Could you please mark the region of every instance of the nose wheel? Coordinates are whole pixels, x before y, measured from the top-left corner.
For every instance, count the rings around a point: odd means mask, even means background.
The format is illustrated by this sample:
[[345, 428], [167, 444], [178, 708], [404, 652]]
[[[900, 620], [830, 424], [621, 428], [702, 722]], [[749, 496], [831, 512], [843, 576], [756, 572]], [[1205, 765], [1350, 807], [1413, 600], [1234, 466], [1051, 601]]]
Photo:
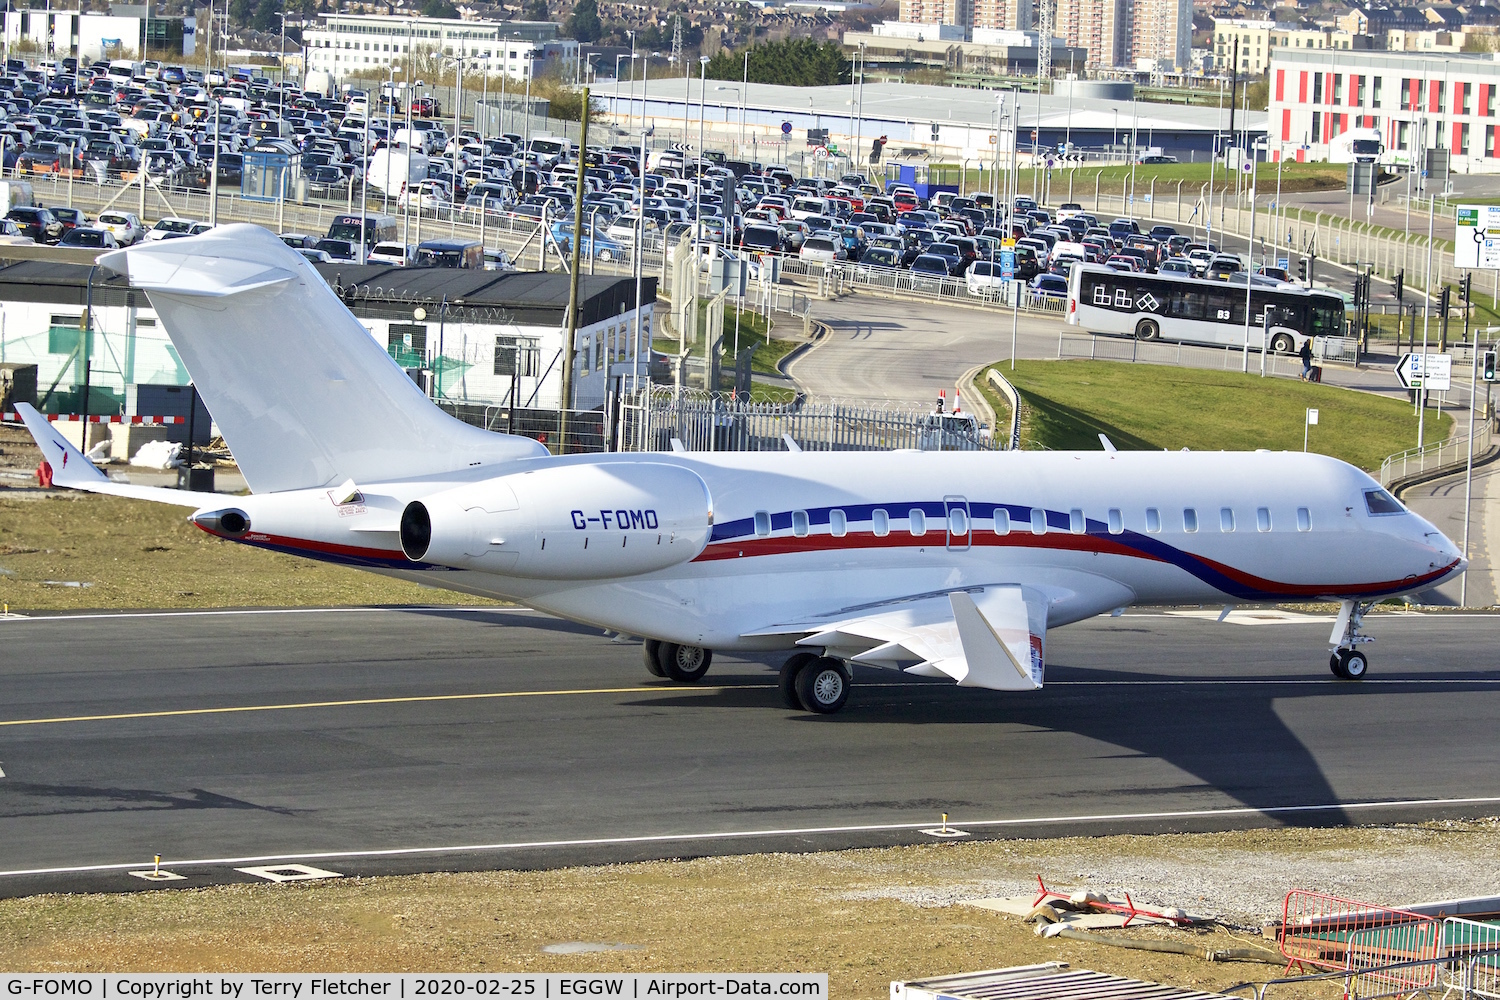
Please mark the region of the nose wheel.
[[1330, 640], [1334, 647], [1329, 659], [1330, 670], [1337, 678], [1349, 680], [1361, 680], [1366, 676], [1368, 669], [1368, 657], [1357, 647], [1374, 641], [1374, 637], [1363, 635], [1360, 630], [1365, 614], [1374, 606], [1374, 602], [1343, 601]]

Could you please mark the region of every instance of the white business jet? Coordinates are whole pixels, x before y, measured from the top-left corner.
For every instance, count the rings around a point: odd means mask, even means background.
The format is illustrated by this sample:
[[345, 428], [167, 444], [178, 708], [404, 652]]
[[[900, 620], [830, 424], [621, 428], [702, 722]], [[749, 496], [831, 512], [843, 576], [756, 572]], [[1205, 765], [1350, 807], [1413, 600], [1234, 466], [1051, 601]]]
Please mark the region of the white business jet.
[[1233, 604], [1315, 600], [1340, 602], [1329, 664], [1339, 678], [1360, 679], [1368, 670], [1360, 619], [1376, 600], [1428, 589], [1461, 572], [1465, 562], [1451, 541], [1356, 468], [1328, 457], [1293, 453], [1116, 452], [1007, 452], [637, 453], [552, 456], [536, 441], [467, 426], [438, 409], [361, 326], [307, 261], [265, 229], [231, 224], [202, 235], [104, 254], [98, 262], [147, 294], [252, 488], [243, 498], [130, 485], [109, 481], [31, 407], [19, 407], [61, 486], [195, 508], [191, 520], [217, 537], [447, 588], [519, 601], [561, 617], [645, 639], [647, 667], [654, 675], [691, 683], [707, 671], [713, 651], [794, 651], [780, 671], [783, 698], [812, 712], [835, 713], [849, 697], [850, 662], [890, 668], [979, 688], [1024, 692], [1043, 686], [1046, 630], [1135, 604]]

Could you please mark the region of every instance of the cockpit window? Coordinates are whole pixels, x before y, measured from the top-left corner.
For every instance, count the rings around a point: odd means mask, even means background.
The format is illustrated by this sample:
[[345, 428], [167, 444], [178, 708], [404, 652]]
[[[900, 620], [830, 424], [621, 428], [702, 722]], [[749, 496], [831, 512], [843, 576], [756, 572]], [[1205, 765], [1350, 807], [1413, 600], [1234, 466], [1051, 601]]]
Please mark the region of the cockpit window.
[[1387, 492], [1382, 489], [1373, 489], [1363, 491], [1368, 512], [1371, 516], [1378, 515], [1400, 514], [1405, 512], [1405, 508]]

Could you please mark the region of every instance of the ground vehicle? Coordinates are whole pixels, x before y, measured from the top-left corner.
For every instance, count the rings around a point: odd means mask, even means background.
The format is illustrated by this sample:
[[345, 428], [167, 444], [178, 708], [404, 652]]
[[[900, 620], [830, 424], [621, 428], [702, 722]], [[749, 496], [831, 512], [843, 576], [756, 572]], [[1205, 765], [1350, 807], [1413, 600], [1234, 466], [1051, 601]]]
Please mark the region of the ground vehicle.
[[911, 265], [912, 287], [919, 290], [934, 291], [940, 290], [944, 279], [950, 277], [948, 260], [942, 256], [924, 253], [918, 256]]
[[1153, 154], [1142, 157], [1139, 162], [1143, 164], [1151, 165], [1170, 164], [1178, 162], [1177, 157], [1169, 155], [1159, 154]]
[[1244, 287], [1172, 274], [1143, 275], [1120, 272], [1094, 266], [1075, 267], [1068, 285], [1068, 322], [1092, 332], [1127, 334], [1140, 338], [1212, 345], [1244, 345], [1259, 350], [1265, 340], [1266, 314], [1270, 310], [1270, 351], [1294, 354], [1308, 337], [1326, 338], [1344, 335], [1344, 300], [1336, 293], [1295, 289], [1253, 287], [1249, 291], [1251, 314], [1247, 329], [1245, 309], [1247, 292]]
[[106, 229], [86, 227], [77, 227], [70, 230], [59, 242], [58, 246], [88, 248], [117, 249], [119, 245], [112, 233]]
[[1166, 274], [1177, 274], [1189, 276], [1196, 276], [1197, 270], [1189, 259], [1182, 257], [1172, 257], [1163, 263], [1159, 269], [1159, 273]]
[[390, 242], [399, 240], [397, 221], [394, 216], [382, 214], [371, 214], [362, 217], [355, 215], [343, 215], [335, 216], [329, 228], [326, 239], [331, 240], [347, 240], [359, 244], [362, 238], [366, 251], [379, 242]]
[[299, 233], [285, 232], [277, 235], [281, 241], [294, 249], [310, 248], [316, 245], [319, 238], [314, 236]]
[[0, 246], [35, 245], [35, 240], [23, 234], [15, 222], [9, 219], [0, 219]]
[[967, 289], [970, 295], [978, 297], [995, 297], [1006, 284], [1002, 277], [1001, 264], [997, 261], [978, 260], [971, 264], [965, 275]]
[[810, 263], [832, 264], [845, 259], [845, 252], [834, 237], [827, 234], [814, 234], [806, 239], [798, 252], [800, 259]]
[[399, 242], [383, 242], [375, 245], [367, 255], [367, 262], [372, 264], [381, 263], [397, 266], [409, 266], [412, 262], [412, 255], [406, 245]]
[[748, 223], [741, 232], [739, 245], [742, 250], [759, 253], [779, 253], [783, 247], [781, 230], [777, 226], [760, 223]]
[[1333, 163], [1367, 163], [1376, 162], [1385, 150], [1380, 130], [1372, 128], [1352, 128], [1328, 140], [1328, 162]]
[[63, 226], [50, 211], [44, 208], [28, 206], [20, 206], [10, 210], [6, 217], [15, 222], [23, 234], [38, 243], [56, 243], [63, 234]]
[[417, 247], [415, 265], [421, 267], [437, 267], [467, 269], [484, 269], [484, 247], [480, 241], [448, 238], [424, 241]]
[[1036, 276], [1029, 285], [1030, 292], [1033, 297], [1060, 299], [1066, 298], [1068, 293], [1068, 280], [1060, 275], [1047, 273]]
[[166, 217], [159, 220], [145, 236], [147, 241], [158, 241], [167, 237], [169, 233], [186, 234], [193, 234], [193, 227], [198, 224], [197, 220], [174, 217]]
[[304, 248], [300, 251], [305, 255], [312, 253], [321, 252], [327, 254], [330, 260], [341, 261], [356, 261], [359, 245], [357, 236], [352, 240], [348, 239], [326, 238], [319, 240], [313, 248]]
[[1203, 272], [1203, 277], [1221, 280], [1227, 279], [1230, 275], [1243, 270], [1243, 263], [1237, 256], [1226, 254], [1216, 254], [1208, 261]]
[[145, 228], [134, 213], [111, 211], [100, 212], [96, 225], [110, 231], [121, 246], [128, 246], [140, 241], [145, 235]]
[[1065, 221], [1076, 216], [1082, 215], [1084, 210], [1080, 203], [1072, 202], [1068, 202], [1060, 206], [1057, 213], [1057, 217], [1060, 222]]

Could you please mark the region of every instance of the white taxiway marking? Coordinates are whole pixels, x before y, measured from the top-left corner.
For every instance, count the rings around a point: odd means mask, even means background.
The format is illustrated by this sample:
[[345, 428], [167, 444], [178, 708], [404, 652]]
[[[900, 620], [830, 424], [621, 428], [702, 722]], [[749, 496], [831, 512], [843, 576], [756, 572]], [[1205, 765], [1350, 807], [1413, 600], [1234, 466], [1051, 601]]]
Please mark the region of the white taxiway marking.
[[[303, 861], [342, 859], [367, 859], [452, 854], [609, 846], [741, 841], [759, 838], [910, 831], [919, 832], [932, 828], [929, 820], [918, 823], [880, 824], [689, 833], [384, 849], [312, 852], [224, 858], [178, 859], [163, 863], [176, 868], [187, 866], [243, 866], [258, 862], [275, 863], [277, 868]], [[1283, 816], [1332, 811], [1367, 812], [1375, 810], [1475, 806], [1490, 807], [1500, 803], [1500, 796], [1333, 803], [1256, 808], [1248, 807], [1086, 815], [1070, 815], [967, 821], [961, 826], [995, 830], [1032, 828], [1044, 825]], [[10, 877], [119, 871], [136, 867], [140, 862], [56, 867], [0, 871], [0, 877]]]
[[301, 864], [286, 864], [281, 865], [243, 867], [234, 870], [278, 883], [343, 877], [338, 873]]

